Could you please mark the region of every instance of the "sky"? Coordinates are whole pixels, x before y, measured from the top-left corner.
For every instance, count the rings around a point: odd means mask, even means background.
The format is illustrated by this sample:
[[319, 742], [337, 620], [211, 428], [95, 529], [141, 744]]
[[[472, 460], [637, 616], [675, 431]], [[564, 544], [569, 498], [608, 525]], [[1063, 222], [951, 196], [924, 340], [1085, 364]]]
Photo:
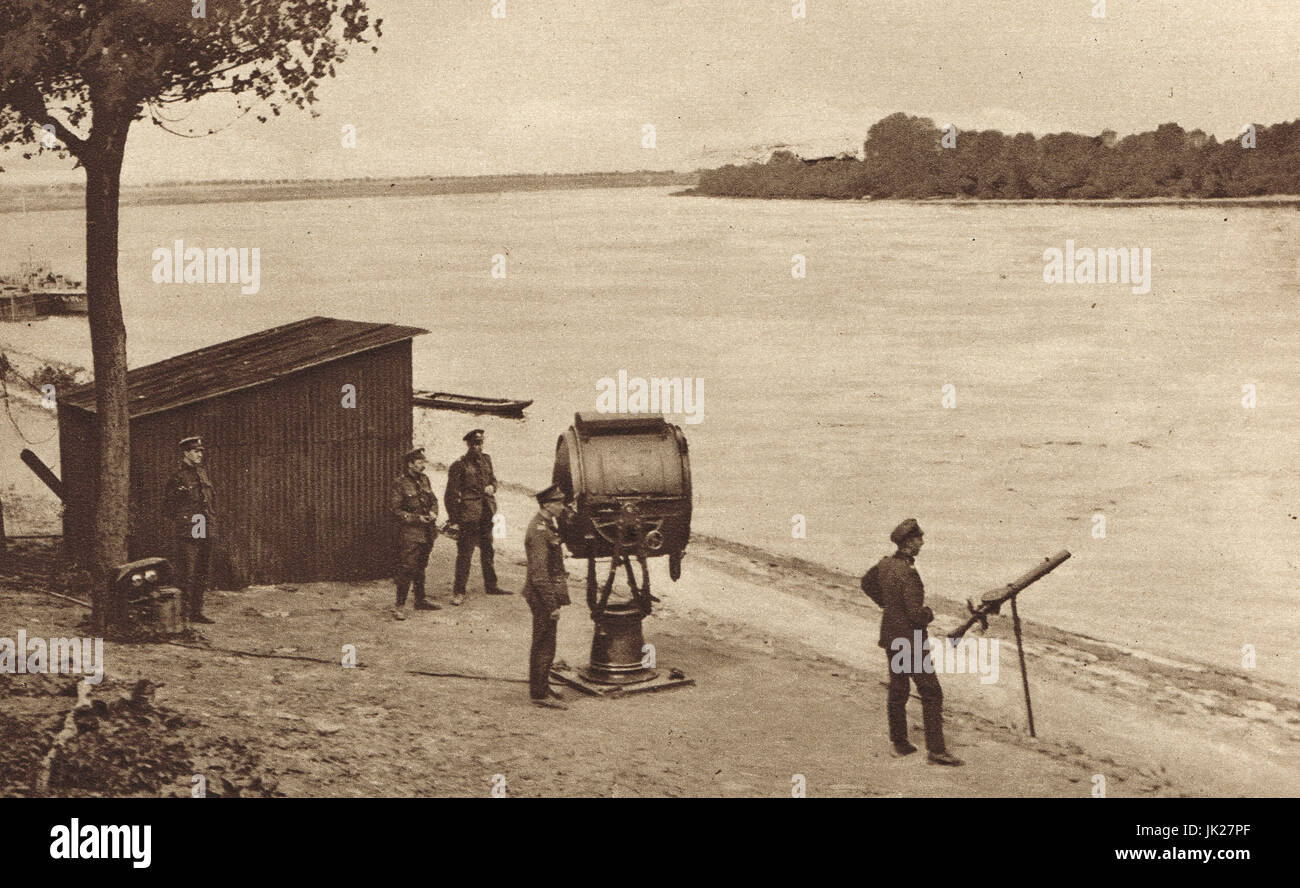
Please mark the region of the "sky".
[[[320, 91], [319, 119], [292, 108], [264, 125], [223, 96], [174, 110], [176, 130], [217, 134], [189, 140], [137, 122], [130, 139], [123, 179], [133, 183], [221, 178], [313, 178], [695, 168], [764, 159], [775, 146], [790, 145], [805, 157], [859, 150], [870, 123], [898, 110], [968, 129], [997, 128], [1007, 132], [1138, 132], [1171, 121], [1228, 139], [1248, 123], [1273, 123], [1300, 117], [1300, 0], [805, 0], [806, 17], [796, 18], [797, 0], [504, 0], [505, 17], [492, 17], [502, 0], [369, 0], [373, 13], [385, 20], [378, 54], [356, 49]], [[0, 182], [80, 181], [69, 160], [25, 162], [11, 151], [0, 155]], [[342, 147], [344, 125], [356, 127], [356, 148]], [[654, 147], [643, 145], [646, 123], [654, 126]]]

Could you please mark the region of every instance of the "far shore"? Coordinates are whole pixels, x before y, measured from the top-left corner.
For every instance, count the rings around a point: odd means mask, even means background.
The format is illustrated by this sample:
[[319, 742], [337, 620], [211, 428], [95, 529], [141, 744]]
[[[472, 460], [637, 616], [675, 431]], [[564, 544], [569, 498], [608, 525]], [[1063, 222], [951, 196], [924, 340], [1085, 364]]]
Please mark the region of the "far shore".
[[1216, 198], [1172, 198], [1168, 197], [1075, 199], [1063, 198], [1020, 198], [1014, 199], [961, 197], [957, 198], [841, 198], [825, 196], [757, 196], [714, 194], [690, 188], [671, 193], [672, 197], [708, 197], [738, 200], [852, 202], [970, 207], [981, 206], [1072, 206], [1098, 208], [1157, 207], [1159, 206], [1190, 207], [1300, 208], [1300, 195], [1265, 195], [1250, 197]]
[[[409, 177], [320, 180], [205, 181], [122, 186], [120, 205], [131, 206], [280, 201], [348, 198], [353, 199], [387, 196], [414, 197], [450, 194], [494, 193], [498, 192], [695, 185], [697, 174], [666, 171], [572, 173], [568, 174], [513, 174], [464, 177]], [[84, 206], [84, 186], [78, 185], [31, 186], [9, 185], [0, 176], [0, 213], [49, 211], [79, 209]]]
[[[1094, 208], [1189, 207], [1244, 208], [1300, 208], [1300, 195], [1268, 195], [1227, 198], [1113, 198], [1091, 199], [1045, 198], [995, 199], [969, 198], [841, 198], [825, 196], [779, 197], [712, 194], [697, 190], [697, 172], [641, 171], [568, 174], [515, 174], [462, 177], [414, 177], [317, 180], [209, 181], [124, 185], [121, 194], [122, 207], [333, 199], [357, 199], [390, 196], [403, 197], [555, 190], [687, 186], [670, 194], [675, 197], [713, 197], [741, 200], [792, 201], [854, 201], [965, 207], [986, 206], [1070, 206]], [[0, 176], [0, 213], [78, 210], [84, 206], [84, 188], [80, 185], [6, 185]]]

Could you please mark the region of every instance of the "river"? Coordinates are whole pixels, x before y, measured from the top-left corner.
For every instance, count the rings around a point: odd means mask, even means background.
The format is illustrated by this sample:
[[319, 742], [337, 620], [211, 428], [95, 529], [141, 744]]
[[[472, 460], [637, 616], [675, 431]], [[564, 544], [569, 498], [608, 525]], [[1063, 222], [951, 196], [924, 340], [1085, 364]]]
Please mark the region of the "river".
[[[1300, 216], [1294, 209], [1202, 206], [1098, 207], [755, 201], [671, 197], [668, 188], [625, 189], [135, 207], [122, 211], [120, 274], [132, 367], [312, 314], [417, 325], [431, 331], [414, 342], [416, 387], [535, 400], [524, 422], [419, 411], [416, 437], [437, 461], [456, 457], [465, 428], [484, 426], [499, 476], [539, 487], [548, 482], [556, 438], [579, 410], [595, 410], [599, 381], [619, 375], [702, 380], [702, 410], [689, 425], [698, 530], [858, 573], [890, 548], [887, 533], [903, 517], [917, 517], [928, 537], [918, 565], [932, 594], [960, 598], [1008, 582], [1043, 557], [1067, 547], [1075, 557], [1021, 600], [1023, 616], [1103, 639], [1235, 669], [1252, 645], [1261, 674], [1294, 684], [1300, 672], [1299, 372]], [[188, 246], [259, 248], [261, 291], [242, 296], [238, 284], [155, 284], [153, 251], [179, 239]], [[0, 256], [7, 267], [33, 252], [67, 274], [82, 274], [82, 219], [77, 211], [0, 215]], [[1151, 249], [1151, 291], [1120, 283], [1044, 283], [1044, 251], [1080, 247]], [[88, 337], [82, 320], [55, 318], [28, 327], [0, 326], [0, 344], [89, 364]]]

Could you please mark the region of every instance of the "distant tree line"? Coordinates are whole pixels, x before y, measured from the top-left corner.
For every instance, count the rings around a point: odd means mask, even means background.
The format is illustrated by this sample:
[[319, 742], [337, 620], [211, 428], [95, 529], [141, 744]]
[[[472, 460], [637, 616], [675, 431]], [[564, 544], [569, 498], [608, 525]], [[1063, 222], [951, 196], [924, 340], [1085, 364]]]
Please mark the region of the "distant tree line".
[[1066, 132], [1038, 137], [1026, 132], [1010, 137], [996, 130], [960, 131], [939, 128], [929, 119], [895, 113], [870, 126], [861, 159], [851, 155], [805, 160], [786, 150], [775, 151], [767, 162], [701, 171], [698, 186], [690, 193], [719, 196], [782, 198], [955, 198], [1000, 199], [1210, 198], [1300, 194], [1300, 120], [1268, 126], [1255, 125], [1240, 137], [1221, 142], [1199, 130], [1186, 131], [1176, 123], [1166, 123], [1151, 131], [1120, 138], [1110, 129], [1095, 137]]

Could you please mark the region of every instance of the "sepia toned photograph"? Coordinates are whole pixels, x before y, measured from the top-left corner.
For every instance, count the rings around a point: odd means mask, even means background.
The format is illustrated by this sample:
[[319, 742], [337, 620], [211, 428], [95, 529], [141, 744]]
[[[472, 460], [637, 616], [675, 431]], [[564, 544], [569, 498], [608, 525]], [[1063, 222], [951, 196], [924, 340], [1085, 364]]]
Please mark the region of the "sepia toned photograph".
[[[1300, 7], [1261, 0], [893, 0], [4, 0], [0, 19], [0, 796], [26, 798], [1079, 798], [1293, 798], [1300, 795], [1300, 120], [1294, 78]], [[1250, 828], [1152, 822], [1126, 833], [1182, 860], [1249, 858]], [[147, 834], [116, 844], [89, 812], [51, 833], [50, 859], [123, 857], [148, 867]]]

